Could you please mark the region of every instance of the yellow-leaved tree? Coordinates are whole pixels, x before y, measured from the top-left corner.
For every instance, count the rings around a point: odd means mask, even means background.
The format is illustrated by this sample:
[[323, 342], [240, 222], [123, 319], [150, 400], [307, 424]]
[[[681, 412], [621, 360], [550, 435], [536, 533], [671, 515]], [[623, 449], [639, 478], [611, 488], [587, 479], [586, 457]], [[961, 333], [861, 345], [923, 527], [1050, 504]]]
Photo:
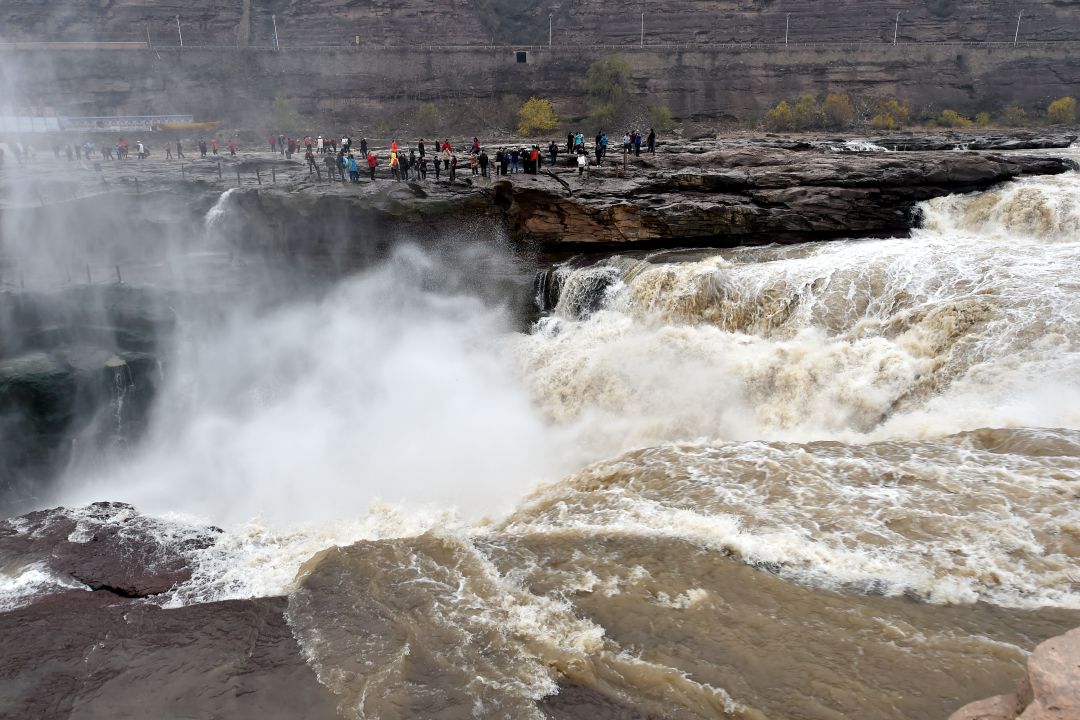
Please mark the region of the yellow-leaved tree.
[[552, 104], [549, 100], [533, 97], [522, 104], [519, 112], [518, 135], [528, 135], [538, 132], [546, 132], [556, 129], [560, 122]]

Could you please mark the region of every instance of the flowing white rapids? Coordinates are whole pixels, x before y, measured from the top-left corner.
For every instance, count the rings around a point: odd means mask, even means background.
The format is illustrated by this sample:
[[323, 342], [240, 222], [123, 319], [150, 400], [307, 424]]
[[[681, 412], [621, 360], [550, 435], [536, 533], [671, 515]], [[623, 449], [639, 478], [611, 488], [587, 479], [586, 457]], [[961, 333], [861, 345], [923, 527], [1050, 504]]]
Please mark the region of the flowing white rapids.
[[[247, 311], [183, 353], [146, 444], [120, 468], [71, 479], [59, 501], [69, 505], [107, 497], [227, 523], [230, 531], [215, 547], [197, 554], [195, 578], [173, 594], [172, 604], [289, 592], [298, 565], [324, 547], [439, 531], [472, 538], [495, 534], [600, 532], [674, 538], [717, 549], [805, 584], [892, 594], [911, 593], [932, 602], [1080, 608], [1080, 587], [1072, 571], [1080, 540], [1078, 441], [1080, 422], [1080, 230], [1080, 180], [1073, 174], [1015, 182], [986, 193], [935, 200], [922, 205], [924, 227], [908, 238], [727, 250], [676, 261], [614, 259], [565, 273], [558, 307], [526, 334], [507, 334], [501, 316], [467, 297], [429, 292], [423, 276], [431, 261], [414, 249], [320, 300], [259, 314]], [[511, 503], [537, 481], [550, 481], [503, 525], [475, 518]], [[364, 514], [373, 497], [400, 503]], [[997, 427], [1003, 435], [955, 434]]]
[[[980, 427], [1024, 426], [1079, 427], [1080, 375], [1076, 374], [1080, 319], [1080, 296], [1075, 271], [1079, 261], [1077, 176], [1024, 181], [978, 196], [944, 198], [924, 205], [925, 227], [910, 239], [841, 242], [786, 248], [736, 249], [694, 262], [660, 264], [615, 262], [574, 271], [565, 279], [562, 299], [554, 315], [517, 341], [518, 357], [536, 399], [554, 422], [576, 424], [595, 446], [612, 451], [678, 440], [840, 440], [852, 442], [899, 437], [932, 437]], [[582, 318], [582, 293], [596, 293], [604, 293], [598, 309]]]

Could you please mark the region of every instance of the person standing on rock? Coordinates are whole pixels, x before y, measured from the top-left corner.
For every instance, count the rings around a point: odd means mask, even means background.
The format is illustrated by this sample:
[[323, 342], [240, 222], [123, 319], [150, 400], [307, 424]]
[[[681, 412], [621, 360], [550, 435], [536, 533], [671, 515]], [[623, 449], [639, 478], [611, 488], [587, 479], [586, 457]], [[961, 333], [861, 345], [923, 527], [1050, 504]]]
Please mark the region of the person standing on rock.
[[450, 184], [454, 183], [456, 179], [456, 172], [458, 163], [458, 159], [456, 154], [451, 153], [450, 159], [449, 170], [449, 180]]
[[235, 157], [237, 150], [237, 143], [236, 138], [231, 138], [228, 143], [228, 148], [231, 156]]
[[309, 171], [309, 176], [317, 171], [314, 154], [311, 147], [309, 145], [306, 151], [305, 156], [305, 160], [307, 164]]
[[633, 138], [633, 142], [635, 154], [635, 156], [640, 157], [642, 138], [641, 131], [635, 130]]
[[216, 137], [212, 139], [211, 143], [212, 155], [219, 155], [219, 145]]
[[418, 145], [418, 150], [420, 159], [423, 160], [426, 156], [426, 148], [424, 139], [420, 137]]
[[360, 151], [362, 155], [366, 156], [368, 149], [368, 143], [366, 137], [362, 137], [360, 143]]
[[450, 170], [451, 150], [447, 141], [443, 146], [442, 153], [443, 168], [446, 172]]
[[369, 152], [367, 156], [367, 162], [369, 170], [370, 175], [370, 179], [373, 183], [376, 178], [377, 157], [373, 152]]
[[558, 145], [552, 140], [548, 148], [548, 152], [550, 157], [550, 161], [553, 171], [557, 165], [557, 158], [559, 150]]
[[182, 143], [179, 139], [176, 142], [176, 155], [177, 159], [181, 159], [185, 157], [183, 151]]
[[166, 160], [172, 160], [173, 156], [171, 146], [171, 144], [167, 142], [164, 147], [166, 154]]
[[647, 149], [650, 154], [655, 154], [656, 140], [656, 135], [654, 129], [650, 128], [649, 134], [647, 140]]
[[441, 171], [441, 163], [437, 155], [433, 157], [433, 169], [436, 183], [440, 180]]
[[316, 152], [319, 154], [324, 154], [324, 139], [322, 135], [318, 135], [316, 142]]
[[274, 135], [270, 135], [269, 138], [270, 152], [275, 153], [277, 144], [277, 139]]
[[428, 161], [424, 154], [419, 157], [418, 163], [419, 179], [426, 181]]
[[574, 140], [575, 137], [573, 132], [568, 132], [567, 141], [567, 149], [566, 151], [568, 154], [573, 152]]
[[520, 152], [518, 148], [513, 148], [510, 153], [510, 170], [511, 174], [516, 174], [518, 171], [518, 165], [520, 156]]
[[479, 161], [481, 176], [485, 178], [489, 178], [489, 169], [490, 159], [485, 150], [482, 150], [479, 157]]
[[329, 152], [324, 152], [324, 165], [327, 172], [328, 180], [332, 182], [335, 174], [336, 176], [335, 167], [335, 156]]

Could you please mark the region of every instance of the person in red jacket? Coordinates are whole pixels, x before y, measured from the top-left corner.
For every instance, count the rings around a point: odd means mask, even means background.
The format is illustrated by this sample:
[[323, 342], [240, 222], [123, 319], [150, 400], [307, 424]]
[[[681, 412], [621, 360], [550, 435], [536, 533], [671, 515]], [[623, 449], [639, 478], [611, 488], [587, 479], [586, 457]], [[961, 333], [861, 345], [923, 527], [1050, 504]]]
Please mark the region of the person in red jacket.
[[218, 143], [216, 138], [212, 138], [211, 144], [212, 154], [214, 155], [218, 155], [219, 147]]
[[270, 152], [276, 152], [277, 148], [277, 137], [272, 134], [269, 138]]
[[375, 181], [375, 174], [377, 163], [377, 158], [374, 152], [369, 152], [367, 158], [367, 162], [369, 170], [370, 176], [371, 181]]
[[237, 143], [235, 138], [231, 138], [229, 141], [227, 146], [229, 150], [231, 156], [235, 156], [237, 149]]

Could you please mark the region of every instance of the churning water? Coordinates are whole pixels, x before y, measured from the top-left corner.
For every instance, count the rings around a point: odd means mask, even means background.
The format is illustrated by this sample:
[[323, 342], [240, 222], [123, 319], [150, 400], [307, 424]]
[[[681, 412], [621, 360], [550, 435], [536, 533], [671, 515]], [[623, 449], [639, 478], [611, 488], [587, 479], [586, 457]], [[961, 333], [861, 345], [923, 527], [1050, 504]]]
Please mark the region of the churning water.
[[196, 554], [196, 576], [172, 595], [171, 604], [288, 592], [292, 630], [346, 718], [672, 717], [932, 718], [1010, 685], [1034, 642], [1080, 623], [1080, 319], [1080, 177], [1069, 175], [1016, 182], [986, 193], [924, 203], [923, 228], [907, 238], [607, 259], [592, 266], [560, 269], [557, 305], [527, 333], [514, 333], [504, 314], [463, 291], [440, 288], [431, 256], [413, 247], [320, 298], [263, 311], [240, 309], [211, 335], [187, 338], [145, 444], [108, 471], [70, 478], [60, 499], [67, 505], [105, 497], [228, 524], [223, 541]]

